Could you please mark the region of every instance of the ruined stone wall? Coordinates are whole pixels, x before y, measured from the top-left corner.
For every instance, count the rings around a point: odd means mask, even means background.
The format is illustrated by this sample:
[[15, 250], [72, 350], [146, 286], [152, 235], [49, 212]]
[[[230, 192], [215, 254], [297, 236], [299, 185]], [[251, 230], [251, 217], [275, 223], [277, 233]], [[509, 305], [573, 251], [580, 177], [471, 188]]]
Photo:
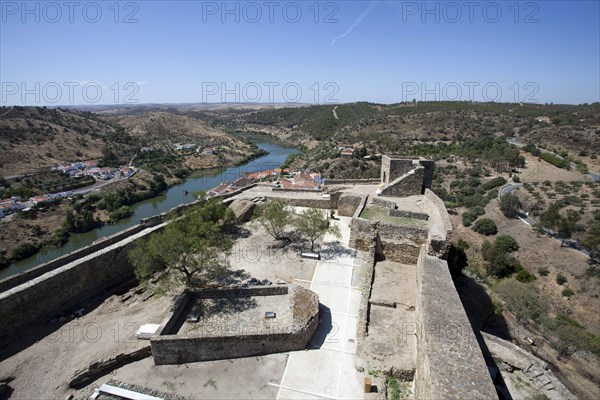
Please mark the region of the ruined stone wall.
[[344, 216], [351, 217], [353, 216], [363, 200], [364, 196], [353, 195], [345, 193], [342, 193], [339, 199], [338, 204], [338, 216]]
[[104, 239], [102, 239], [88, 246], [82, 248], [21, 273], [8, 277], [0, 281], [0, 293], [29, 281], [46, 273], [72, 262], [90, 255], [116, 243], [126, 238], [138, 233], [147, 228], [158, 225], [163, 222], [163, 216], [160, 215], [147, 220], [142, 220], [140, 224], [134, 226], [114, 234]]
[[415, 378], [415, 399], [494, 399], [498, 398], [482, 353], [454, 285], [446, 262], [426, 254], [425, 246], [422, 247], [417, 265], [417, 284], [418, 288], [416, 309], [417, 359], [417, 366]]
[[294, 197], [290, 197], [282, 198], [284, 197], [267, 196], [268, 200], [282, 202], [290, 206], [301, 207], [315, 208], [322, 209], [338, 209], [338, 203], [341, 193], [342, 192], [335, 192], [337, 193], [332, 193], [330, 198], [328, 199], [323, 198], [319, 199], [304, 199], [299, 196]]
[[59, 315], [69, 309], [73, 308], [105, 291], [123, 284], [135, 278], [133, 268], [127, 259], [127, 254], [130, 244], [122, 245], [116, 244], [84, 258], [54, 270], [0, 294], [0, 341], [5, 339], [32, 322], [43, 323], [53, 316]]
[[385, 258], [389, 260], [406, 264], [416, 264], [421, 246], [428, 240], [428, 228], [410, 225], [399, 225], [384, 223], [377, 221], [371, 221], [361, 218], [352, 218], [349, 246], [354, 249], [367, 252], [370, 251], [374, 236], [379, 238], [382, 251]]
[[398, 207], [397, 206], [396, 202], [388, 200], [383, 199], [378, 197], [374, 197], [372, 201], [374, 205], [375, 204], [378, 205], [391, 209], [395, 209]]
[[425, 221], [429, 219], [429, 215], [428, 214], [410, 211], [403, 210], [391, 209], [389, 214], [390, 216], [408, 218], [420, 220], [425, 220]]
[[442, 199], [435, 194], [432, 190], [428, 189], [425, 192], [425, 196], [434, 202], [438, 209], [443, 220], [444, 228], [448, 235], [452, 232], [452, 227], [447, 210], [444, 203]]
[[421, 247], [427, 240], [429, 232], [427, 228], [410, 225], [400, 225], [381, 223], [378, 228], [378, 232], [381, 242], [382, 249], [386, 259], [405, 264], [416, 264]]
[[277, 333], [269, 335], [240, 335], [224, 337], [187, 337], [170, 336], [159, 337], [150, 341], [155, 365], [178, 364], [201, 361], [249, 357], [275, 353], [301, 350], [305, 349], [318, 326], [318, 319], [314, 319], [303, 330], [292, 333]]
[[361, 251], [369, 252], [372, 244], [373, 238], [377, 236], [379, 221], [370, 221], [365, 219], [354, 217], [351, 223], [351, 229], [349, 243], [349, 247]]
[[400, 158], [396, 157], [384, 155], [382, 156], [381, 177], [381, 181], [387, 185], [391, 182], [415, 168], [413, 162], [415, 158], [408, 157], [404, 157]]
[[[280, 352], [285, 352], [305, 349], [318, 327], [319, 304], [318, 297], [315, 293], [297, 286], [273, 286], [248, 288], [187, 291], [177, 300], [175, 305], [151, 341], [152, 354], [156, 365], [175, 364], [203, 361], [256, 356]], [[253, 334], [250, 326], [246, 332], [216, 336], [198, 335], [181, 335], [173, 334], [173, 327], [178, 326], [186, 316], [192, 299], [203, 298], [215, 298], [249, 296], [281, 295], [286, 293], [290, 295], [290, 305], [292, 309], [292, 320], [268, 334]]]
[[355, 185], [360, 184], [358, 185], [363, 185], [376, 184], [380, 183], [380, 179], [376, 178], [366, 178], [362, 179], [326, 179], [324, 184], [331, 185], [350, 184]]
[[421, 166], [420, 166], [406, 173], [392, 182], [382, 190], [380, 196], [399, 197], [404, 197], [414, 195], [421, 195], [423, 191], [423, 182], [425, 169]]

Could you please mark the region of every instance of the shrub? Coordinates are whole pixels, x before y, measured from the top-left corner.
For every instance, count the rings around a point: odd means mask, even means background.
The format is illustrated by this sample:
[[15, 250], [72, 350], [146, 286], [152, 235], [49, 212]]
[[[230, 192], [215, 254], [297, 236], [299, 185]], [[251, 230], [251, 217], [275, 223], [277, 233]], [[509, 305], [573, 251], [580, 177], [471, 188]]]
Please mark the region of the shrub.
[[557, 284], [562, 285], [567, 282], [567, 278], [561, 273], [559, 273], [556, 278], [556, 280]]
[[491, 235], [495, 235], [497, 232], [497, 227], [494, 221], [488, 218], [482, 218], [476, 221], [475, 222], [473, 228], [476, 232], [487, 236]]
[[544, 267], [539, 267], [538, 270], [539, 275], [543, 276], [547, 276], [549, 273], [549, 272], [548, 268]]
[[505, 178], [503, 177], [497, 177], [488, 181], [481, 185], [482, 188], [487, 191], [488, 190], [498, 187], [505, 184], [507, 182]]
[[22, 243], [14, 248], [12, 252], [12, 259], [16, 261], [22, 260], [35, 254], [40, 249], [40, 245], [36, 243], [35, 244], [29, 243]]
[[521, 267], [518, 271], [516, 277], [517, 280], [521, 282], [526, 283], [534, 281], [536, 279], [534, 275], [530, 273], [526, 270]]
[[511, 312], [519, 319], [526, 318], [533, 320], [539, 320], [541, 316], [545, 313], [545, 305], [540, 297], [537, 288], [530, 283], [524, 283], [511, 279], [507, 279], [500, 282], [495, 286], [495, 290], [505, 302], [508, 309]]
[[461, 239], [459, 239], [457, 245], [460, 249], [465, 250], [469, 249], [470, 247], [470, 245], [465, 240]]
[[520, 248], [517, 242], [513, 237], [506, 235], [502, 235], [497, 237], [495, 242], [495, 246], [498, 252], [502, 254], [505, 254], [516, 251]]
[[570, 288], [566, 288], [561, 291], [563, 292], [561, 292], [564, 297], [570, 297], [574, 295], [576, 293]]

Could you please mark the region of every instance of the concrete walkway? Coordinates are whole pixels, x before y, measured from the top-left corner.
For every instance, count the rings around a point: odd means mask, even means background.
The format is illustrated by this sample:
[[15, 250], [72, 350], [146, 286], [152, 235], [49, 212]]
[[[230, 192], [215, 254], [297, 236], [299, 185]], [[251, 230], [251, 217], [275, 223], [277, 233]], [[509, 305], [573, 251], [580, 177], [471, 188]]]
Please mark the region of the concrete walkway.
[[318, 293], [321, 307], [319, 328], [307, 351], [291, 352], [280, 384], [275, 386], [279, 387], [277, 399], [363, 399], [363, 376], [355, 368], [357, 318], [361, 293], [359, 289], [352, 286], [352, 278], [355, 267], [355, 253], [347, 248], [349, 218], [342, 217], [337, 221], [342, 231], [342, 240], [326, 236], [323, 252], [326, 256], [318, 263], [309, 288]]

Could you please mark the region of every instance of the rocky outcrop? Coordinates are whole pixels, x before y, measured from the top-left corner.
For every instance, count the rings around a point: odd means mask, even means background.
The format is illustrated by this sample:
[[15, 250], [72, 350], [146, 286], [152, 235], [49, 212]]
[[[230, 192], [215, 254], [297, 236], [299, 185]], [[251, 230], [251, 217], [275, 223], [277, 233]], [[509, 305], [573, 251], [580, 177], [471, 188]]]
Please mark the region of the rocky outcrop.
[[516, 345], [512, 343], [492, 335], [481, 332], [487, 348], [503, 375], [506, 373], [512, 373], [516, 371], [521, 371], [525, 377], [527, 377], [531, 385], [543, 393], [548, 399], [560, 399], [575, 400], [576, 398], [556, 377], [548, 367], [545, 362]]

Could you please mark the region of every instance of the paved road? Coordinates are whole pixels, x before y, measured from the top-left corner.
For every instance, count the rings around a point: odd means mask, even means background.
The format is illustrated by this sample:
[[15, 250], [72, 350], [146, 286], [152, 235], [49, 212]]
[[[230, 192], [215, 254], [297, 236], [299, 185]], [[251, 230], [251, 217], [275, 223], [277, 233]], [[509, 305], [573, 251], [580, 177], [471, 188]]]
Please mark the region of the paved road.
[[523, 184], [521, 183], [516, 183], [514, 184], [510, 184], [501, 188], [499, 192], [498, 197], [499, 198], [509, 193], [511, 193], [515, 191], [519, 188], [523, 186]]

